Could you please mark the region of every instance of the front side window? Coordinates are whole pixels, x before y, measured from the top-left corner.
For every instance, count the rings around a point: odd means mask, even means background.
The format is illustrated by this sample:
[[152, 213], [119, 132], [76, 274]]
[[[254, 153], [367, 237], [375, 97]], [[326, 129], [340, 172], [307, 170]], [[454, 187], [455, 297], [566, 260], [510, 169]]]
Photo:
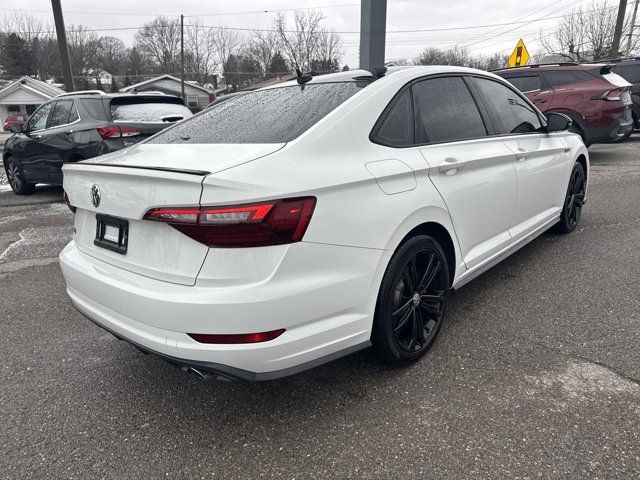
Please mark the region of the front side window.
[[412, 86], [413, 92], [416, 129], [416, 143], [421, 144], [435, 142], [450, 142], [487, 136], [487, 131], [477, 106], [471, 94], [462, 77], [440, 77], [424, 80]]
[[402, 147], [414, 144], [414, 122], [410, 89], [406, 89], [397, 99], [382, 122], [375, 136], [375, 140], [384, 145], [396, 147]]
[[532, 106], [519, 94], [510, 88], [496, 81], [487, 79], [474, 77], [473, 81], [485, 101], [486, 106], [490, 113], [494, 122], [497, 123], [496, 128], [503, 134], [516, 134], [536, 132], [542, 130], [542, 123], [538, 115]]
[[332, 83], [309, 83], [303, 88], [297, 85], [258, 90], [231, 98], [187, 120], [165, 130], [153, 137], [148, 143], [190, 143], [194, 144], [231, 143], [283, 143], [291, 141], [310, 128], [333, 110], [362, 89], [367, 83], [355, 82], [336, 82]]
[[48, 103], [43, 105], [37, 110], [34, 113], [31, 117], [27, 125], [27, 131], [33, 131], [42, 130], [46, 128], [48, 115], [52, 107], [53, 103]]
[[541, 80], [539, 75], [522, 75], [524, 76], [503, 77], [518, 89], [522, 92], [528, 92], [537, 91], [541, 89]]

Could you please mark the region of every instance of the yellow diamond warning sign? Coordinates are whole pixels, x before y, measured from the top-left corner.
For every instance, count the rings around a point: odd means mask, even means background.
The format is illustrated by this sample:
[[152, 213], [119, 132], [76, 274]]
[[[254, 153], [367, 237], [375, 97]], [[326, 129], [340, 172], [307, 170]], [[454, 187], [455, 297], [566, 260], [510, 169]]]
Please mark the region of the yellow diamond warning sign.
[[509, 58], [508, 65], [510, 67], [516, 67], [526, 65], [530, 57], [530, 56], [522, 39], [520, 39], [517, 44], [514, 50]]

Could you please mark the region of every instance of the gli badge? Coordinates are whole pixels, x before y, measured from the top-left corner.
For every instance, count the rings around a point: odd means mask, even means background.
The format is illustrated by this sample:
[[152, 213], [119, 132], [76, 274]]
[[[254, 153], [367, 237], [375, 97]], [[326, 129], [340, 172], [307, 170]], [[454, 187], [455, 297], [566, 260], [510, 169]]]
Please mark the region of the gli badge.
[[92, 202], [94, 207], [99, 207], [101, 199], [101, 194], [99, 186], [95, 183], [91, 188], [91, 196]]

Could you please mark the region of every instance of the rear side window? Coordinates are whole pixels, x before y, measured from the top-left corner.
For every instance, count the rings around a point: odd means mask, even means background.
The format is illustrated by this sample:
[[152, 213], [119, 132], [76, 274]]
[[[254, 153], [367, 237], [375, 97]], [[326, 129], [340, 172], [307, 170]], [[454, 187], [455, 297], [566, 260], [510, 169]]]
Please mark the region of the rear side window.
[[356, 82], [306, 84], [304, 89], [297, 85], [260, 90], [231, 98], [209, 109], [154, 136], [148, 143], [192, 143], [196, 144], [217, 143], [283, 143], [293, 140], [315, 124], [337, 107], [363, 88], [367, 84]]
[[581, 71], [557, 70], [556, 71], [548, 70], [544, 72], [544, 76], [552, 87], [566, 85], [590, 80], [594, 79], [590, 75], [585, 72]]
[[541, 80], [539, 75], [528, 75], [524, 76], [503, 77], [518, 89], [522, 92], [528, 92], [537, 91], [541, 89]]
[[500, 133], [507, 134], [513, 134], [530, 133], [538, 131], [542, 128], [542, 123], [537, 113], [523, 97], [510, 88], [496, 81], [487, 79], [474, 77], [473, 81], [482, 96], [496, 126]]
[[385, 145], [396, 147], [400, 147], [409, 146], [414, 144], [414, 122], [412, 101], [410, 89], [406, 89], [397, 99], [382, 122], [375, 136], [375, 140]]
[[94, 119], [102, 121], [107, 120], [103, 104], [103, 100], [100, 98], [82, 98], [84, 99], [78, 100], [82, 105], [88, 114]]
[[115, 122], [153, 123], [176, 122], [190, 117], [193, 115], [190, 110], [181, 103], [158, 98], [145, 98], [126, 97], [122, 98], [115, 98], [111, 101], [110, 108], [112, 119]]
[[419, 82], [412, 87], [413, 91], [415, 119], [416, 125], [416, 143], [421, 144], [435, 142], [449, 142], [486, 136], [487, 132], [478, 108], [467, 86], [461, 77], [440, 77]]
[[70, 123], [69, 118], [73, 109], [73, 101], [69, 100], [61, 100], [56, 102], [54, 106], [48, 122], [48, 128], [60, 126]]

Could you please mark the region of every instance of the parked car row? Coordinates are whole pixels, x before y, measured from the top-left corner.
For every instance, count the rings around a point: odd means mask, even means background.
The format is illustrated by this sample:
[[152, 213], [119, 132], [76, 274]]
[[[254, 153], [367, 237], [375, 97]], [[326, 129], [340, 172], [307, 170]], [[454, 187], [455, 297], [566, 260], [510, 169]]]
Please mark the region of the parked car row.
[[9, 127], [14, 134], [5, 143], [3, 158], [8, 180], [14, 192], [18, 194], [27, 194], [33, 192], [35, 183], [62, 184], [62, 166], [66, 163], [92, 158], [130, 146], [154, 134], [176, 122], [193, 116], [179, 97], [159, 94], [106, 94], [100, 91], [82, 91], [60, 95], [40, 106], [24, 125], [15, 123]]

